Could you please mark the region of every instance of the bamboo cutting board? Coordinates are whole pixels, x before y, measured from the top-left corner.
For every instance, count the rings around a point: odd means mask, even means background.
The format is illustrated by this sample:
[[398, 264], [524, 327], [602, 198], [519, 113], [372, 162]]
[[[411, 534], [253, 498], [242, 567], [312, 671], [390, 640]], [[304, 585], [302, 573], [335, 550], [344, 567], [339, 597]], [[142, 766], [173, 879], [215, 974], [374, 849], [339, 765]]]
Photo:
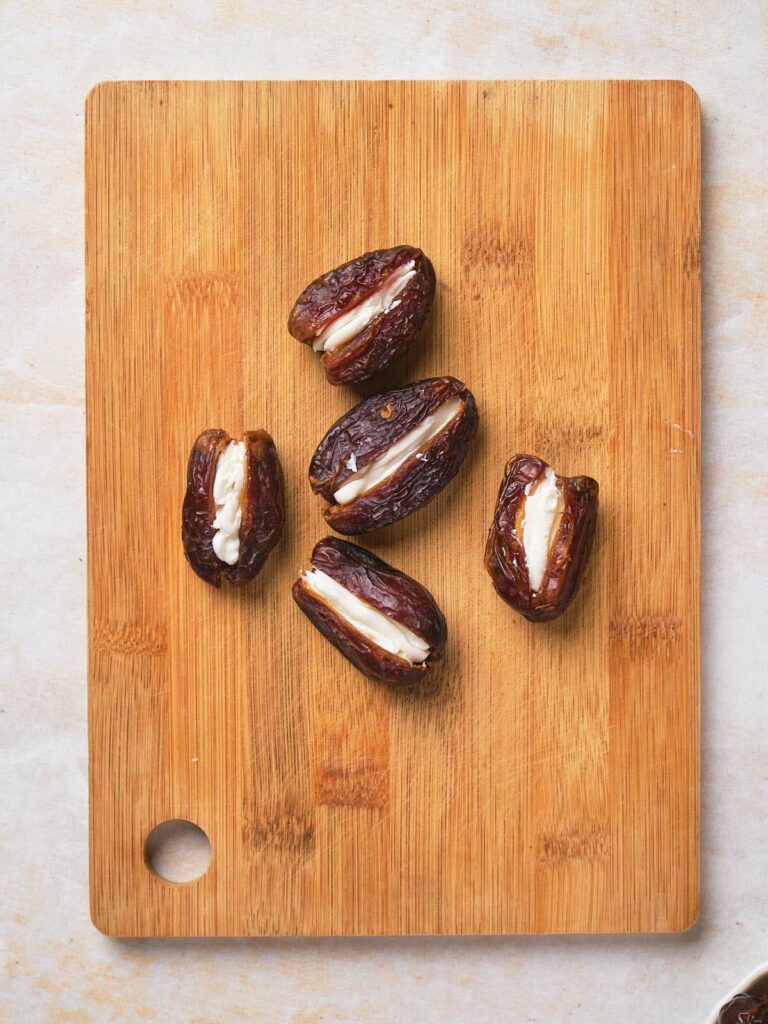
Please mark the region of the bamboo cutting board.
[[[681, 82], [408, 82], [106, 83], [88, 97], [86, 139], [91, 858], [92, 915], [97, 926], [112, 935], [422, 934], [679, 930], [696, 920], [699, 882], [699, 109], [695, 94]], [[444, 372], [463, 379], [477, 396], [482, 426], [460, 477], [424, 511], [362, 542], [427, 585], [446, 612], [450, 633], [446, 663], [427, 693], [396, 692], [364, 680], [316, 633], [291, 602], [290, 585], [326, 528], [306, 479], [309, 458], [327, 426], [364, 394]], [[287, 336], [285, 321], [296, 294], [316, 275], [366, 250], [404, 242], [422, 247], [434, 262], [439, 282], [435, 314], [414, 353], [360, 390], [330, 388], [313, 353]], [[529, 625], [497, 598], [481, 560], [504, 461], [517, 451], [539, 454], [563, 474], [593, 474], [602, 486], [599, 532], [586, 583], [568, 614], [552, 625]], [[200, 430], [266, 427], [276, 440], [286, 476], [287, 533], [256, 583], [242, 592], [209, 589], [185, 564], [179, 537], [188, 450]], [[163, 881], [144, 863], [144, 841], [154, 825], [175, 817], [195, 821], [211, 839], [212, 862], [204, 877], [182, 886]]]

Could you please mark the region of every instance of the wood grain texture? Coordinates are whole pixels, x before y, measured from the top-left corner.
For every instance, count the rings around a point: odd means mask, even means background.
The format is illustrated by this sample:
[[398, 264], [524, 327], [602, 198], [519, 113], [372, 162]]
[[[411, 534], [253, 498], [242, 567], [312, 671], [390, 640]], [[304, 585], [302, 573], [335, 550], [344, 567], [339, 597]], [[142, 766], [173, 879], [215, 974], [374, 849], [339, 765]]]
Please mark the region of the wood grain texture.
[[[696, 96], [683, 82], [106, 83], [87, 101], [87, 370], [90, 658], [91, 911], [97, 927], [113, 935], [379, 934], [652, 931], [685, 929], [699, 913], [699, 111]], [[397, 693], [364, 680], [308, 625], [290, 599], [291, 582], [326, 529], [306, 479], [309, 458], [327, 426], [362, 395], [442, 372], [464, 379], [478, 398], [482, 428], [459, 478], [427, 510], [365, 539], [366, 546], [429, 586], [448, 616], [449, 646], [445, 664], [427, 693]], [[370, 248], [417, 244], [433, 259], [439, 282], [435, 313], [418, 350], [361, 389], [331, 388], [311, 350], [289, 338], [284, 325], [294, 297], [317, 274]], [[566, 617], [551, 625], [529, 625], [498, 599], [482, 565], [483, 546], [505, 460], [515, 452], [535, 452], [564, 474], [590, 473], [601, 484], [601, 516], [587, 583]], [[231, 433], [262, 426], [274, 436], [286, 475], [287, 533], [257, 582], [243, 592], [210, 589], [186, 566], [179, 539], [188, 448], [200, 430], [216, 426]], [[153, 875], [142, 860], [145, 837], [158, 822], [177, 817], [195, 820], [209, 835], [214, 855], [208, 873], [194, 883], [172, 886]]]

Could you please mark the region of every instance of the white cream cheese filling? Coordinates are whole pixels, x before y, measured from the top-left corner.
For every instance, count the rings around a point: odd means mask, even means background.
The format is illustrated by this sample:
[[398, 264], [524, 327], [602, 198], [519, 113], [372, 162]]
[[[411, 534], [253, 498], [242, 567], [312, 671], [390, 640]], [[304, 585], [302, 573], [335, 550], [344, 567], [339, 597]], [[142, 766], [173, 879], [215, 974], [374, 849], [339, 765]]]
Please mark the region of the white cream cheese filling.
[[410, 261], [393, 272], [374, 293], [361, 303], [335, 319], [324, 328], [313, 343], [313, 350], [318, 351], [334, 351], [360, 333], [372, 320], [396, 305], [397, 297], [415, 275], [414, 261]]
[[423, 663], [429, 655], [429, 644], [406, 627], [396, 622], [359, 598], [327, 574], [313, 567], [302, 574], [304, 586], [321, 598], [344, 620], [367, 639], [389, 653], [415, 664]]
[[394, 472], [421, 447], [444, 429], [461, 410], [464, 401], [459, 397], [455, 397], [444, 402], [415, 428], [407, 433], [378, 458], [363, 469], [351, 475], [333, 495], [336, 502], [341, 505], [346, 504], [375, 487]]
[[245, 480], [245, 471], [246, 449], [243, 441], [231, 441], [222, 451], [217, 463], [214, 481], [213, 494], [216, 514], [212, 525], [217, 530], [212, 539], [213, 550], [219, 559], [229, 565], [233, 565], [238, 561], [240, 550], [240, 529], [242, 517], [241, 497]]
[[537, 592], [540, 588], [546, 571], [549, 553], [556, 526], [564, 509], [563, 497], [557, 485], [557, 478], [553, 468], [549, 467], [545, 470], [544, 475], [526, 486], [525, 491], [526, 496], [522, 526], [522, 536], [531, 590]]

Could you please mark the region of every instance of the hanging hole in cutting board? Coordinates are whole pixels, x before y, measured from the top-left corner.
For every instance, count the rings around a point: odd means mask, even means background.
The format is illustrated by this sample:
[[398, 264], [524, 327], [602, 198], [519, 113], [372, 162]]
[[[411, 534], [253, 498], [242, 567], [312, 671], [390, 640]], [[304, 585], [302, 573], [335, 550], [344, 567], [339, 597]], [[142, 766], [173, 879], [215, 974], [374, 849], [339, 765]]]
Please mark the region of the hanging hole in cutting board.
[[209, 866], [211, 858], [211, 845], [207, 835], [200, 827], [190, 821], [182, 819], [171, 819], [158, 824], [149, 834], [146, 840], [144, 850], [145, 861], [150, 870], [163, 880], [175, 883], [185, 883], [193, 881], [204, 875]]

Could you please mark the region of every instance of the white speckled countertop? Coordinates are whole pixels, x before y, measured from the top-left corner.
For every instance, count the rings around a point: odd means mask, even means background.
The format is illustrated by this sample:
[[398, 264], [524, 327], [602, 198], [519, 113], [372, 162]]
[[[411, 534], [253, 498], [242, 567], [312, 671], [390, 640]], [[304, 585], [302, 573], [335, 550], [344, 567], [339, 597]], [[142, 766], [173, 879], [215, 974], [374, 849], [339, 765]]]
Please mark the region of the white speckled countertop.
[[[294, 1022], [536, 1022], [701, 1024], [714, 1001], [768, 954], [768, 632], [764, 620], [768, 599], [768, 369], [766, 129], [768, 102], [768, 7], [763, 0], [683, 0], [660, 2], [415, 0], [257, 3], [87, 2], [64, 4], [8, 0], [0, 6], [2, 225], [0, 412], [5, 441], [0, 656], [0, 851], [0, 1021], [37, 1022]], [[106, 78], [254, 78], [259, 77], [626, 77], [685, 78], [701, 94], [704, 128], [704, 301], [703, 912], [698, 925], [683, 935], [666, 937], [361, 940], [114, 941], [101, 936], [89, 922], [87, 883], [82, 137], [84, 96], [91, 85]]]

